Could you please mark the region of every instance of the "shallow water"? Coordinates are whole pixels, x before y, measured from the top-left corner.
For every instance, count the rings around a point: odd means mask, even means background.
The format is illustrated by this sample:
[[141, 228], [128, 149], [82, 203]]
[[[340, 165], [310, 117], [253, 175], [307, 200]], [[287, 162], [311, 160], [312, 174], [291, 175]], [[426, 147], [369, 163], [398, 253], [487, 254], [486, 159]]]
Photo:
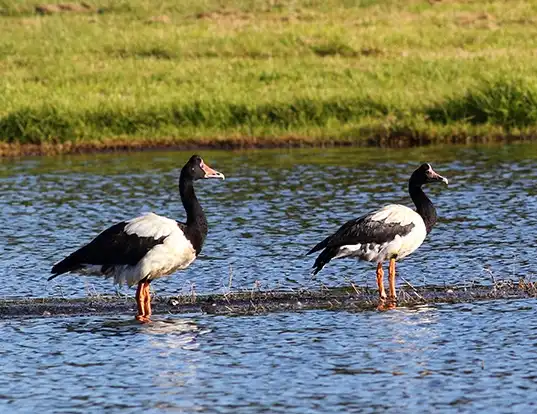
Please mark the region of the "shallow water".
[[0, 407], [1, 412], [26, 412], [37, 406], [43, 412], [216, 412], [221, 413], [390, 412], [484, 412], [491, 413], [534, 412], [537, 404], [532, 394], [536, 386], [537, 305], [532, 301], [495, 302], [406, 309], [383, 313], [375, 312], [352, 313], [320, 311], [235, 318], [194, 315], [190, 317], [158, 317], [152, 325], [138, 325], [129, 317], [81, 318], [47, 318], [0, 322], [3, 335], [10, 338], [0, 350], [2, 365]]
[[[194, 315], [180, 317], [159, 315], [154, 323], [142, 326], [133, 322], [131, 314], [102, 317], [17, 319], [0, 321], [4, 339], [0, 352], [0, 412], [35, 412], [35, 406], [46, 412], [264, 412], [488, 412], [534, 412], [532, 392], [536, 384], [537, 302], [528, 300], [402, 309], [387, 313], [371, 312], [356, 313], [319, 311], [234, 318]], [[532, 278], [535, 265], [537, 145], [500, 147], [452, 147], [389, 151], [354, 149], [229, 152], [202, 152], [207, 163], [226, 174], [226, 181], [197, 182], [197, 192], [208, 217], [210, 229], [201, 257], [187, 270], [152, 284], [158, 294], [188, 293], [193, 283], [197, 292], [222, 292], [232, 288], [251, 288], [257, 280], [263, 288], [289, 288], [349, 284], [349, 280], [374, 287], [374, 265], [350, 260], [333, 261], [313, 281], [308, 274], [314, 258], [302, 254], [342, 223], [389, 202], [412, 204], [406, 192], [408, 176], [421, 161], [430, 161], [436, 170], [450, 179], [450, 186], [432, 185], [427, 189], [441, 219], [424, 245], [399, 265], [399, 275], [415, 285], [490, 282], [493, 278]], [[5, 282], [0, 285], [0, 297], [84, 296], [115, 291], [109, 281], [65, 275], [47, 284], [51, 265], [113, 223], [149, 210], [182, 220], [184, 215], [177, 192], [178, 172], [191, 153], [151, 152], [126, 155], [112, 154], [0, 161], [0, 270]]]
[[[347, 220], [391, 202], [413, 205], [406, 191], [408, 176], [421, 161], [430, 161], [436, 170], [450, 179], [450, 186], [431, 185], [426, 189], [438, 209], [439, 222], [421, 248], [399, 265], [399, 274], [415, 285], [490, 281], [491, 277], [512, 278], [531, 276], [536, 263], [534, 244], [537, 234], [537, 189], [534, 184], [537, 177], [537, 145], [522, 145], [507, 147], [452, 147], [389, 151], [381, 150], [350, 149], [230, 152], [203, 152], [206, 162], [226, 174], [227, 180], [197, 182], [197, 193], [208, 216], [209, 234], [201, 256], [189, 269], [151, 284], [157, 293], [166, 295], [189, 292], [193, 283], [197, 292], [222, 292], [231, 288], [250, 288], [259, 280], [262, 289], [344, 284], [351, 280], [358, 284], [374, 285], [374, 265], [347, 259], [334, 261], [312, 281], [308, 272], [315, 257], [304, 257], [304, 253]], [[177, 183], [179, 169], [191, 154], [176, 152], [146, 152], [131, 154], [110, 154], [48, 158], [30, 158], [0, 162], [0, 274], [9, 276], [10, 283], [0, 284], [0, 297], [85, 296], [89, 294], [115, 292], [109, 280], [62, 275], [51, 283], [45, 282], [52, 265], [114, 223], [150, 211], [184, 221], [184, 212], [178, 196]]]

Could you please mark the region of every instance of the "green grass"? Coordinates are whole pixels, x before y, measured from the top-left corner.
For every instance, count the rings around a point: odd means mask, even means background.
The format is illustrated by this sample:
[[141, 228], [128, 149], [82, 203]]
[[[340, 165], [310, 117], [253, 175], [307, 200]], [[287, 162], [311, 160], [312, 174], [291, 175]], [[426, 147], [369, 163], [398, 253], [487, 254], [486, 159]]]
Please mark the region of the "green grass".
[[[0, 143], [74, 143], [153, 140], [216, 142], [221, 140], [301, 137], [325, 141], [378, 142], [377, 138], [403, 137], [434, 142], [464, 141], [467, 137], [532, 136], [537, 130], [537, 16], [537, 1], [446, 1], [433, 3], [410, 0], [321, 0], [89, 1], [92, 12], [36, 13], [35, 6], [44, 2], [0, 1]], [[151, 17], [166, 15], [168, 22], [150, 22]]]
[[514, 78], [504, 78], [485, 83], [479, 87], [471, 89], [463, 95], [452, 98], [430, 109], [428, 113], [432, 121], [441, 122], [445, 124], [461, 121], [473, 124], [490, 124], [502, 126], [508, 129], [524, 127], [530, 127], [537, 124], [537, 85], [529, 83], [523, 80]]

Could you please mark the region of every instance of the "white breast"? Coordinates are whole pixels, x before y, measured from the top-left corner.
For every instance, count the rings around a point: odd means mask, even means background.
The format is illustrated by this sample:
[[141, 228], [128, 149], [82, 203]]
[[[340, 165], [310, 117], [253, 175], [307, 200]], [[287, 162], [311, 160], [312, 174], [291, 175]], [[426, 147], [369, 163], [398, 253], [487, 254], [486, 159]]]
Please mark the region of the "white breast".
[[420, 217], [421, 222], [415, 222], [416, 226], [412, 229], [410, 233], [404, 236], [396, 236], [392, 242], [388, 243], [383, 250], [381, 255], [382, 261], [390, 258], [396, 256], [397, 260], [400, 260], [412, 253], [422, 244], [426, 236], [426, 230], [425, 225]]
[[421, 216], [413, 210], [403, 205], [388, 205], [375, 214], [371, 219], [380, 220], [384, 219], [386, 223], [396, 223], [403, 225], [413, 224], [414, 226], [410, 232], [404, 236], [397, 235], [392, 241], [386, 244], [379, 255], [382, 261], [390, 258], [395, 255], [400, 260], [412, 253], [422, 244], [427, 234], [425, 224]]

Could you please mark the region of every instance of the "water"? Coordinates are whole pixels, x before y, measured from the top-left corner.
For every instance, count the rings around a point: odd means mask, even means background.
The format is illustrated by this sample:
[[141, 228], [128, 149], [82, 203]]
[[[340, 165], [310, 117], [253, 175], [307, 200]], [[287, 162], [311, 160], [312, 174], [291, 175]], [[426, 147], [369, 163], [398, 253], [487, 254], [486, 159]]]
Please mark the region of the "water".
[[[197, 183], [197, 192], [209, 220], [209, 234], [201, 256], [188, 270], [152, 284], [157, 293], [166, 295], [189, 292], [193, 283], [198, 292], [221, 292], [228, 289], [231, 275], [232, 288], [251, 288], [257, 280], [263, 288], [273, 288], [345, 284], [351, 278], [355, 283], [374, 285], [374, 265], [350, 260], [333, 261], [312, 282], [308, 273], [314, 259], [303, 254], [346, 221], [388, 203], [412, 204], [406, 190], [409, 175], [422, 160], [430, 161], [436, 170], [450, 179], [450, 185], [432, 184], [426, 190], [437, 207], [440, 221], [422, 247], [399, 265], [400, 274], [416, 285], [489, 281], [491, 277], [512, 278], [531, 275], [536, 263], [533, 246], [537, 230], [537, 190], [534, 184], [537, 177], [537, 146], [516, 146], [505, 148], [457, 148], [386, 151], [355, 149], [234, 152], [203, 152], [208, 164], [226, 173], [226, 181], [209, 180]], [[52, 265], [114, 223], [150, 211], [184, 221], [184, 214], [177, 188], [178, 172], [191, 153], [147, 153], [127, 155], [112, 154], [50, 158], [34, 158], [0, 162], [0, 274], [9, 275], [10, 283], [0, 284], [0, 297], [85, 296], [89, 294], [114, 292], [109, 281], [62, 275], [52, 283], [45, 282]]]
[[222, 413], [389, 412], [482, 412], [493, 413], [534, 412], [537, 404], [533, 396], [537, 381], [537, 307], [535, 301], [496, 302], [406, 309], [384, 313], [375, 312], [355, 313], [321, 311], [236, 318], [203, 316], [179, 317], [160, 317], [151, 325], [139, 325], [127, 317], [37, 319], [0, 322], [3, 335], [10, 338], [1, 348], [0, 407], [1, 412], [29, 412], [36, 406], [43, 412], [213, 412]]
[[[499, 301], [479, 304], [407, 309], [384, 313], [309, 312], [236, 318], [193, 315], [186, 317], [157, 316], [155, 323], [144, 327], [132, 322], [132, 315], [115, 315], [97, 318], [46, 318], [1, 320], [4, 339], [1, 349], [0, 411], [28, 412], [37, 407], [45, 411], [70, 412], [156, 411], [195, 412], [440, 412], [501, 412], [532, 411], [531, 391], [535, 386], [536, 304], [532, 301]], [[450, 179], [450, 186], [430, 185], [426, 190], [437, 207], [440, 221], [422, 247], [398, 265], [399, 275], [414, 284], [463, 284], [534, 276], [537, 208], [537, 144], [500, 147], [452, 147], [389, 151], [354, 149], [229, 152], [202, 152], [207, 163], [227, 175], [227, 180], [197, 182], [196, 189], [209, 221], [209, 235], [201, 256], [189, 269], [153, 283], [156, 294], [168, 295], [189, 292], [193, 284], [198, 292], [219, 292], [261, 284], [264, 289], [330, 286], [350, 283], [374, 286], [374, 265], [350, 260], [333, 261], [313, 281], [308, 274], [314, 257], [303, 257], [306, 251], [344, 222], [390, 202], [412, 205], [405, 190], [409, 175], [420, 162], [430, 161], [436, 171]], [[177, 192], [178, 172], [191, 153], [149, 152], [140, 154], [31, 158], [0, 162], [0, 272], [5, 282], [0, 285], [0, 297], [84, 296], [115, 291], [109, 281], [65, 275], [46, 283], [52, 264], [112, 224], [149, 210], [181, 220], [185, 217]], [[134, 294], [124, 287], [119, 293]]]

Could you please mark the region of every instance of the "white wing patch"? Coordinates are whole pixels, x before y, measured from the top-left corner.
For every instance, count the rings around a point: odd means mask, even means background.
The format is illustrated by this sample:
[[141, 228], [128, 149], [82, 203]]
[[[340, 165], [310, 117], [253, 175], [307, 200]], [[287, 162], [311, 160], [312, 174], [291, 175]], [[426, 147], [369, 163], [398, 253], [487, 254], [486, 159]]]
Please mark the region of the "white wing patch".
[[410, 208], [402, 205], [396, 204], [392, 204], [384, 207], [379, 210], [371, 215], [370, 219], [376, 221], [383, 221], [386, 223], [395, 223], [399, 224], [403, 226], [410, 224], [415, 224], [418, 222], [423, 222], [423, 220], [419, 214]]
[[150, 212], [128, 221], [124, 231], [128, 234], [134, 234], [141, 237], [151, 237], [155, 239], [169, 236], [174, 231], [178, 229], [178, 225], [176, 221]]

